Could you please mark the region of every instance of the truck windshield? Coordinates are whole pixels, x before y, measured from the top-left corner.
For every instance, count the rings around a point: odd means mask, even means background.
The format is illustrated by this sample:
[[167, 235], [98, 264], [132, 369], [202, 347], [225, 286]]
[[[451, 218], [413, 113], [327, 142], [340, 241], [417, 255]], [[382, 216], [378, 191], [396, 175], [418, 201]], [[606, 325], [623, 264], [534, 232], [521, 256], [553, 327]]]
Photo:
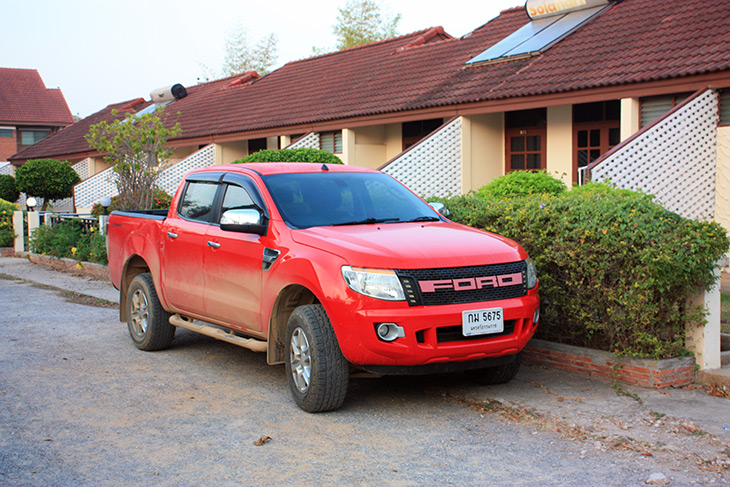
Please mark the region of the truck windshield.
[[290, 227], [300, 229], [318, 226], [334, 226], [423, 221], [437, 221], [441, 219], [436, 211], [417, 197], [401, 184], [387, 175], [380, 173], [321, 173], [280, 174], [264, 176], [264, 180], [284, 220]]

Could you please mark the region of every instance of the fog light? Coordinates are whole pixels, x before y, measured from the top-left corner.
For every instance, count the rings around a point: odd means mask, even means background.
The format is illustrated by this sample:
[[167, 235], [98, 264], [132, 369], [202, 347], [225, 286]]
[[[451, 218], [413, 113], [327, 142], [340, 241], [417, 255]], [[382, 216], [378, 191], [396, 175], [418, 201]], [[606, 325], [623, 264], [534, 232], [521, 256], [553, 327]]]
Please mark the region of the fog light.
[[538, 322], [540, 317], [540, 308], [538, 307], [535, 311], [533, 319], [533, 324], [536, 325], [537, 325]]
[[398, 338], [405, 337], [405, 333], [404, 328], [394, 323], [380, 323], [376, 325], [376, 331], [378, 338], [384, 341], [389, 342], [393, 341]]

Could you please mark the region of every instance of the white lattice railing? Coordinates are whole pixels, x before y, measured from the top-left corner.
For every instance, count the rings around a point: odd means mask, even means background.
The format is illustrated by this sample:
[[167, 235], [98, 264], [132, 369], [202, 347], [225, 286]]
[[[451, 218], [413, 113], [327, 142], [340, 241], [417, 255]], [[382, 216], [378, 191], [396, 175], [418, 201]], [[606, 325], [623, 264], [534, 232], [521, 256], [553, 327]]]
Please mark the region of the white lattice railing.
[[610, 154], [589, 170], [593, 181], [609, 180], [618, 187], [643, 191], [656, 196], [657, 201], [666, 208], [688, 218], [699, 219], [712, 219], [715, 213], [715, 195], [718, 106], [717, 94], [710, 89], [687, 100], [672, 113], [649, 126], [631, 141]]
[[404, 153], [392, 160], [382, 168], [384, 172], [399, 180], [417, 194], [427, 197], [436, 196], [441, 197], [462, 194], [462, 117], [457, 117]]
[[286, 147], [288, 149], [296, 149], [305, 148], [320, 149], [320, 138], [319, 133], [314, 132], [310, 132], [295, 142]]
[[[116, 175], [112, 167], [78, 184], [74, 189], [76, 208], [90, 208], [104, 196], [114, 197], [118, 192], [115, 182]], [[161, 172], [158, 182], [158, 186], [170, 194], [174, 193], [183, 175], [191, 169], [210, 166], [215, 163], [215, 146], [211, 144]]]
[[13, 175], [13, 168], [10, 162], [0, 162], [0, 175]]

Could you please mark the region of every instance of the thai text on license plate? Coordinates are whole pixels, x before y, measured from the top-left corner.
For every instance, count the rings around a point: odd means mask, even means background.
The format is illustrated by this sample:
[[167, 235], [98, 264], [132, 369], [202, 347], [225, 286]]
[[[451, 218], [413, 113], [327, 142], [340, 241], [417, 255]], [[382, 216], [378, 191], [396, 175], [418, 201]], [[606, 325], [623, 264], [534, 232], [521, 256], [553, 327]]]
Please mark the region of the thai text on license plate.
[[471, 336], [500, 333], [504, 331], [504, 320], [502, 308], [493, 308], [489, 309], [483, 309], [479, 310], [463, 311], [462, 316], [462, 332], [464, 336]]

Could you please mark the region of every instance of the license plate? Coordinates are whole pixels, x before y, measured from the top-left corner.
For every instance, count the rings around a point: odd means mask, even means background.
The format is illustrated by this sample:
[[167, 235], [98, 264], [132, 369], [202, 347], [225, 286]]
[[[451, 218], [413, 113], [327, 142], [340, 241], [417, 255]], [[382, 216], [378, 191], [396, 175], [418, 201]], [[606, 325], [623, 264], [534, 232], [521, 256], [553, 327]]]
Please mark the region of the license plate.
[[466, 311], [462, 312], [462, 330], [463, 336], [473, 336], [500, 333], [504, 331], [503, 308], [493, 308], [491, 309], [486, 309]]

